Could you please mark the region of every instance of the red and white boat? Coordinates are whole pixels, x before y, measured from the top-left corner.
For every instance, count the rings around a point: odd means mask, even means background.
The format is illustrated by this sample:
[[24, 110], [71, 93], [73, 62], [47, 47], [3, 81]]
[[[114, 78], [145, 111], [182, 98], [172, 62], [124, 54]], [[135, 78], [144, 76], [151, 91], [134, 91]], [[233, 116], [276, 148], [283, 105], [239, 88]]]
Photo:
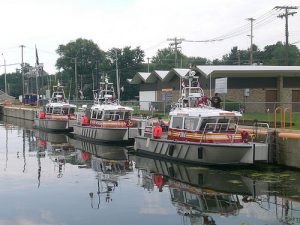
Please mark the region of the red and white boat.
[[113, 83], [108, 83], [108, 78], [107, 75], [101, 83], [100, 81], [100, 86], [99, 90], [94, 91], [94, 104], [88, 112], [86, 108], [82, 111], [83, 115], [79, 115], [77, 123], [74, 127], [74, 136], [79, 138], [84, 139], [95, 142], [120, 142], [133, 141], [135, 136], [137, 135], [137, 128], [133, 127], [133, 124], [131, 119], [133, 108], [125, 106], [120, 105], [119, 100], [115, 96], [114, 92]]
[[[158, 126], [153, 126], [150, 121], [145, 121], [140, 135], [135, 138], [135, 143], [134, 148], [136, 152], [189, 163], [214, 165], [233, 164], [252, 164], [256, 161], [268, 161], [268, 135], [264, 136], [262, 141], [254, 141], [253, 136], [247, 132], [240, 129], [238, 125], [239, 118], [243, 115], [239, 112], [222, 110], [213, 107], [200, 100], [206, 98], [203, 91], [199, 85], [198, 78], [192, 70], [189, 74], [185, 79], [185, 84], [182, 90], [182, 96], [176, 105], [170, 113], [170, 124], [167, 134], [163, 134]], [[268, 130], [268, 124], [261, 124], [257, 123], [255, 129], [261, 129]]]
[[76, 105], [70, 104], [68, 100], [65, 98], [64, 87], [58, 82], [58, 86], [53, 86], [53, 90], [52, 97], [47, 104], [38, 111], [37, 112], [34, 121], [34, 127], [40, 129], [50, 131], [56, 131], [67, 132], [72, 131], [73, 125], [76, 121], [76, 114], [75, 116]]

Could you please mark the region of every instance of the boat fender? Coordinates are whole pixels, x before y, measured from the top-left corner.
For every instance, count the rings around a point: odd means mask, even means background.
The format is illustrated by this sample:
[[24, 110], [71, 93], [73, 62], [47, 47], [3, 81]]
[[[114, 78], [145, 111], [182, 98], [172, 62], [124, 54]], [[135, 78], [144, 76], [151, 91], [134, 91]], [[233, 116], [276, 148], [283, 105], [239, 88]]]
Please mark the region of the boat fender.
[[41, 119], [45, 119], [45, 112], [41, 111], [40, 113], [39, 111], [39, 118]]
[[154, 127], [153, 130], [153, 137], [156, 139], [160, 139], [162, 136], [162, 127], [158, 125]]
[[81, 122], [82, 126], [86, 126], [89, 125], [88, 117], [87, 116], [83, 116], [81, 119]]
[[249, 133], [246, 131], [242, 131], [241, 134], [242, 140], [244, 143], [248, 143], [249, 139]]

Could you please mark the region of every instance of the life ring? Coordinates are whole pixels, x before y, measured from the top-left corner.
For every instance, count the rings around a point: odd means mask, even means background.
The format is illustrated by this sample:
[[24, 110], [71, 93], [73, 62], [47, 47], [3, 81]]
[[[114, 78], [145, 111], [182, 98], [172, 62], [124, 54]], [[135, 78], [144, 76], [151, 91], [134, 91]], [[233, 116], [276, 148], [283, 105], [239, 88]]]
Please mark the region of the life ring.
[[249, 133], [248, 132], [243, 130], [241, 133], [242, 140], [244, 143], [248, 143], [249, 141]]
[[45, 112], [41, 111], [40, 113], [39, 111], [39, 118], [41, 119], [45, 119]]
[[162, 136], [162, 127], [158, 125], [154, 127], [153, 130], [153, 137], [156, 139], [160, 139]]
[[89, 125], [89, 121], [87, 116], [83, 116], [81, 119], [81, 122], [82, 126], [88, 126]]

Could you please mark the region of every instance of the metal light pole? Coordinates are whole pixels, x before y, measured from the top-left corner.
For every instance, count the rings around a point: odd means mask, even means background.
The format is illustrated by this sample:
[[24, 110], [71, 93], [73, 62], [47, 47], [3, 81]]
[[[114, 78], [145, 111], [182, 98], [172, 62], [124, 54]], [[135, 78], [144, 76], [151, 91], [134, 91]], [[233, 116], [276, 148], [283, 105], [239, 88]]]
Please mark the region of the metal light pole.
[[7, 95], [7, 85], [6, 72], [6, 62], [3, 52], [2, 54], [4, 61], [4, 68], [5, 82], [5, 92]]

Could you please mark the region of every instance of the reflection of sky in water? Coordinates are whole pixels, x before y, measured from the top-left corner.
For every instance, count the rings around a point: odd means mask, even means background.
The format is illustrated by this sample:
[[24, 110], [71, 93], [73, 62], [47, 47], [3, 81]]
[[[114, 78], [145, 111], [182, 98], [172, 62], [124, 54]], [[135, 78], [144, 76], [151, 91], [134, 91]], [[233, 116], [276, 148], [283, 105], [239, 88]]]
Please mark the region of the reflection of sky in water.
[[[97, 193], [98, 183], [96, 177], [97, 173], [90, 168], [79, 168], [79, 166], [68, 163], [62, 166], [62, 177], [58, 179], [58, 165], [51, 160], [49, 152], [45, 157], [38, 158], [35, 151], [29, 151], [28, 131], [26, 135], [25, 146], [25, 155], [23, 155], [23, 129], [11, 128], [7, 131], [0, 125], [0, 197], [1, 201], [0, 210], [0, 225], [38, 225], [70, 224], [74, 225], [81, 224], [130, 224], [134, 225], [143, 224], [191, 224], [191, 220], [196, 224], [201, 224], [202, 217], [192, 218], [180, 216], [177, 212], [176, 207], [172, 204], [169, 189], [165, 186], [160, 193], [156, 187], [150, 190], [141, 186], [141, 182], [136, 169], [118, 178], [118, 185], [110, 194], [111, 200], [107, 202], [105, 193], [100, 194], [99, 210]], [[260, 204], [252, 202], [246, 203], [242, 202], [242, 196], [238, 197], [243, 207], [236, 216], [229, 215], [209, 214], [214, 220], [216, 224], [282, 224], [276, 216], [276, 208], [274, 204], [268, 204], [266, 195], [261, 197]], [[300, 218], [300, 213], [294, 210], [292, 216], [289, 210], [290, 223], [293, 218], [296, 225], [296, 218]], [[282, 207], [277, 208], [277, 217], [282, 218]], [[41, 165], [40, 185], [39, 187], [38, 174], [39, 165]], [[299, 203], [293, 201], [293, 208], [300, 209]], [[8, 153], [6, 156], [6, 135], [8, 135]], [[270, 197], [271, 202], [275, 201], [274, 197]], [[93, 202], [90, 196], [93, 191]], [[34, 136], [31, 140], [36, 140]]]

